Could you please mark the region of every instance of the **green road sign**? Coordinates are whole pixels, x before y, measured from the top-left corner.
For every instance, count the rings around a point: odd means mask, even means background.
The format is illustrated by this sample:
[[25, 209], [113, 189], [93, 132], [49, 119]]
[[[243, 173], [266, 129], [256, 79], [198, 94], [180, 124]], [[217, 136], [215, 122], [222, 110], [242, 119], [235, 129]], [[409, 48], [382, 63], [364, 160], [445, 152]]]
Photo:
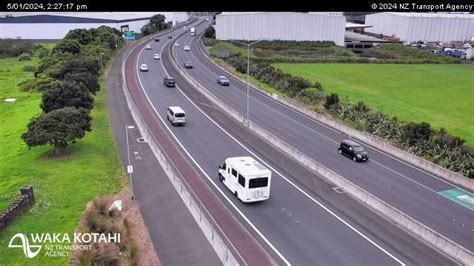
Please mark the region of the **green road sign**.
[[125, 31], [123, 34], [123, 38], [126, 40], [135, 40], [135, 32], [133, 31]]

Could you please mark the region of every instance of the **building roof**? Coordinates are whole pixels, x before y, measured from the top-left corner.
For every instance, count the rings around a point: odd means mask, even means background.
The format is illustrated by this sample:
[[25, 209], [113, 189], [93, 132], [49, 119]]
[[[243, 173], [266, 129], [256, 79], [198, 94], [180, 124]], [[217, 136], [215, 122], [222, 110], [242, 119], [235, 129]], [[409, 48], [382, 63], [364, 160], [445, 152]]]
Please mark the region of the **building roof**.
[[362, 28], [367, 28], [372, 27], [371, 25], [361, 24], [349, 22], [346, 22], [345, 28], [347, 29]]
[[220, 14], [216, 16], [222, 16], [239, 15], [243, 15], [262, 14], [274, 13], [281, 14], [288, 13], [292, 13], [304, 15], [314, 15], [333, 16], [343, 16], [342, 12], [223, 12]]
[[[409, 12], [411, 13], [405, 12], [399, 12], [401, 13], [395, 12], [385, 12], [385, 13], [404, 17], [408, 17], [427, 18], [461, 18], [474, 19], [474, 14], [454, 13], [419, 13]], [[366, 15], [369, 16], [371, 15]]]
[[0, 23], [116, 23], [132, 21], [145, 20], [157, 14], [164, 14], [167, 20], [173, 19], [174, 12], [0, 12]]

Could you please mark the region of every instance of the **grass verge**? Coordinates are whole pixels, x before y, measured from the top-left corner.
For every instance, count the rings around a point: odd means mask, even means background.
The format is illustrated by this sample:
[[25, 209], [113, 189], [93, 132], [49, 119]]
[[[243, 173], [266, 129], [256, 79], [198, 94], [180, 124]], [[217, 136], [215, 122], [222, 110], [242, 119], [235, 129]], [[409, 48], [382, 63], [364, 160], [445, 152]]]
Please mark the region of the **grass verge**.
[[465, 139], [468, 145], [474, 146], [474, 117], [471, 112], [474, 105], [474, 65], [439, 65], [425, 64], [421, 65], [365, 64], [272, 64], [276, 67], [290, 74], [306, 78], [313, 82], [318, 81], [323, 84], [327, 92], [337, 92], [339, 96], [346, 97], [352, 102], [363, 101], [369, 106], [406, 121], [420, 122], [424, 121], [429, 122], [435, 128], [445, 127], [450, 133]]
[[[0, 210], [4, 210], [19, 194], [19, 188], [25, 184], [33, 184], [37, 203], [32, 209], [11, 225], [0, 235], [0, 265], [32, 265], [63, 265], [67, 263], [67, 257], [46, 257], [42, 251], [39, 255], [32, 259], [25, 258], [21, 249], [11, 249], [7, 247], [12, 236], [17, 233], [72, 233], [78, 222], [87, 202], [100, 195], [117, 193], [125, 183], [124, 173], [121, 167], [107, 112], [105, 91], [107, 75], [110, 69], [110, 62], [106, 67], [100, 79], [101, 90], [95, 97], [95, 105], [91, 113], [93, 117], [92, 124], [92, 131], [76, 143], [69, 146], [67, 156], [52, 159], [48, 155], [52, 148], [48, 146], [37, 147], [30, 150], [20, 138], [31, 118], [40, 114], [41, 110], [39, 106], [41, 95], [36, 92], [23, 92], [16, 85], [21, 81], [32, 78], [33, 73], [20, 71], [24, 64], [32, 64], [33, 61], [21, 62], [15, 59], [0, 59], [0, 101], [0, 176]], [[3, 98], [17, 98], [17, 103], [4, 103]]]

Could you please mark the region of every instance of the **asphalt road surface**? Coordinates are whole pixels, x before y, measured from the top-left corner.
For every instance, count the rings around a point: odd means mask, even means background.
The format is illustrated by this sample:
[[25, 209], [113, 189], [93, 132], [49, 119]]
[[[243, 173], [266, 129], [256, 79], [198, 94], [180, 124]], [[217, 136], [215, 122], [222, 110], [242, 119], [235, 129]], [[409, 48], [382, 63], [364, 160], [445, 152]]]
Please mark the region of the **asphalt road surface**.
[[[463, 194], [474, 198], [472, 191], [467, 191], [443, 179], [425, 172], [414, 165], [410, 165], [369, 146], [363, 144], [370, 157], [369, 161], [365, 163], [355, 163], [346, 157], [339, 155], [337, 149], [340, 142], [349, 137], [325, 126], [306, 116], [277, 102], [269, 97], [250, 88], [249, 113], [249, 118], [276, 136], [335, 172], [343, 176], [364, 189], [443, 235], [460, 244], [469, 250], [474, 251], [474, 204], [461, 201], [452, 195]], [[182, 64], [187, 61], [192, 62], [195, 68], [188, 72], [191, 76], [212, 93], [242, 114], [246, 115], [246, 84], [230, 77], [230, 87], [222, 87], [216, 83], [217, 75], [227, 75], [207, 60], [199, 50], [200, 38], [186, 34], [177, 40], [182, 47], [173, 47], [178, 63]], [[198, 35], [204, 31], [208, 22], [197, 28]], [[185, 45], [190, 45], [191, 51], [185, 51], [181, 48]]]
[[[278, 256], [280, 261], [297, 265], [308, 265], [316, 263], [324, 265], [382, 265], [415, 264], [445, 265], [453, 262], [383, 219], [367, 208], [355, 202], [349, 196], [335, 192], [330, 185], [287, 158], [244, 128], [227, 117], [220, 110], [178, 77], [170, 64], [168, 50], [175, 39], [169, 41], [151, 42], [152, 50], [142, 50], [135, 64], [143, 92], [149, 102], [156, 110], [155, 114], [173, 136], [180, 147], [193, 161], [210, 183], [218, 189], [222, 199], [245, 224], [254, 230], [259, 239]], [[217, 167], [226, 157], [247, 155], [255, 158], [272, 169], [273, 176], [270, 200], [254, 204], [244, 204], [237, 200], [217, 179]], [[221, 90], [223, 96], [230, 101], [238, 101], [240, 90], [234, 88], [216, 86], [215, 81], [217, 75], [201, 72], [204, 67], [194, 56], [195, 45], [192, 44], [199, 37], [191, 37], [188, 32], [176, 41], [181, 45], [173, 48], [187, 60], [194, 60], [195, 69], [189, 70], [195, 77], [205, 78], [207, 88], [213, 91]], [[187, 122], [185, 126], [175, 127], [166, 122], [166, 108], [172, 105], [181, 106], [187, 113]], [[179, 88], [168, 88], [163, 85], [163, 78], [169, 74], [175, 76]], [[276, 113], [263, 114], [276, 126], [285, 127], [283, 118], [275, 119]], [[143, 63], [148, 64], [149, 72], [138, 72], [138, 66]], [[353, 161], [343, 161], [338, 157], [340, 165], [350, 165]], [[191, 51], [185, 53], [182, 46], [191, 44]], [[161, 53], [161, 60], [153, 60], [154, 53]], [[198, 33], [206, 27], [198, 26]], [[251, 100], [251, 106], [256, 105], [256, 100]], [[286, 131], [296, 133], [290, 127]]]

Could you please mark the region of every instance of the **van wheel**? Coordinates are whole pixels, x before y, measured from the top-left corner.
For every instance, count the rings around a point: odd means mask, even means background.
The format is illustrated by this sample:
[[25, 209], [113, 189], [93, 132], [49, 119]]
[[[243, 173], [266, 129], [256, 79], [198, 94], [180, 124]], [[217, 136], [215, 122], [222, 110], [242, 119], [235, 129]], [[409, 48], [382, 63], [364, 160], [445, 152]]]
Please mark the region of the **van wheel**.
[[338, 149], [338, 153], [341, 154], [342, 154], [342, 150], [340, 149]]
[[220, 182], [224, 182], [222, 181], [224, 180], [222, 175], [219, 173], [219, 178]]
[[236, 196], [238, 199], [238, 195], [237, 191], [234, 191], [235, 198]]
[[357, 162], [357, 158], [355, 156], [351, 159], [355, 162]]

